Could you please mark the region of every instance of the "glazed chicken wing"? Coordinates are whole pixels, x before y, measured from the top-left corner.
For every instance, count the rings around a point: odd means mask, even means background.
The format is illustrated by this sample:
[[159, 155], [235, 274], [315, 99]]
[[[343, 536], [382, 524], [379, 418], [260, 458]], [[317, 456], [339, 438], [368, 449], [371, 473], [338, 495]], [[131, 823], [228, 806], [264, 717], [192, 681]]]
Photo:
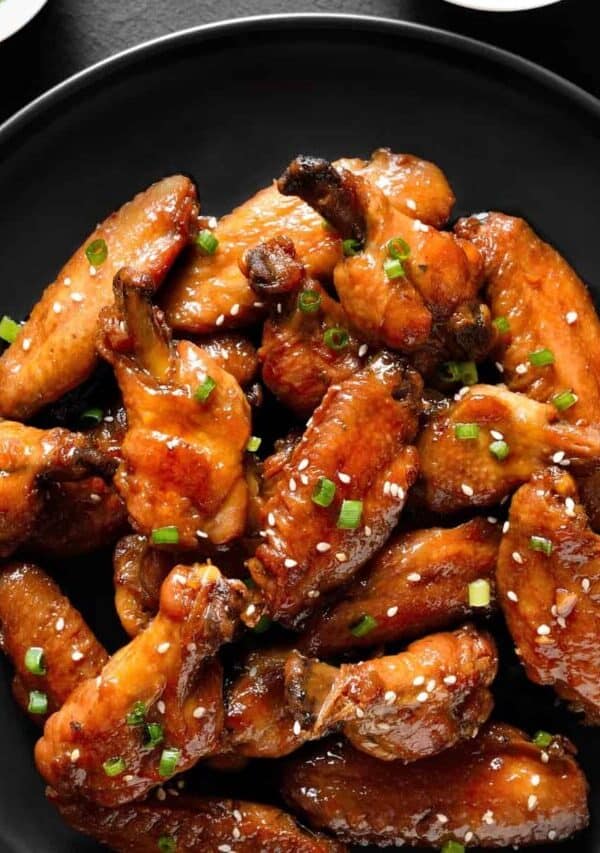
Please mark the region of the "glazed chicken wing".
[[0, 382], [3, 388], [0, 415], [18, 419], [28, 418], [45, 405], [56, 400], [89, 376], [96, 362], [95, 341], [96, 324], [101, 310], [113, 301], [112, 281], [115, 274], [121, 267], [130, 264], [146, 275], [153, 289], [158, 287], [181, 250], [189, 241], [194, 230], [198, 209], [195, 187], [188, 178], [177, 175], [156, 183], [106, 219], [85, 241], [63, 268], [56, 279], [45, 291], [16, 340], [0, 358]]
[[[78, 684], [97, 675], [108, 659], [107, 654], [84, 621], [81, 615], [71, 604], [51, 578], [35, 565], [28, 563], [10, 563], [0, 571], [0, 648], [10, 659], [15, 669], [13, 689], [16, 700], [25, 711], [30, 710], [32, 718], [42, 724], [47, 716], [60, 708]], [[32, 700], [31, 692], [41, 694], [38, 702]]]
[[[365, 567], [364, 572], [340, 592], [338, 596], [315, 612], [304, 629], [299, 645], [302, 650], [314, 655], [331, 656], [349, 649], [373, 646], [423, 634], [444, 627], [470, 614], [468, 588], [470, 583], [480, 579], [489, 580], [493, 592], [496, 563], [500, 538], [499, 526], [480, 517], [454, 528], [435, 528], [402, 534], [391, 540]], [[370, 630], [360, 630], [367, 623]]]
[[547, 751], [534, 744], [519, 730], [502, 723], [492, 723], [474, 739], [460, 744], [435, 756], [407, 765], [400, 762], [384, 763], [363, 754], [344, 741], [334, 740], [315, 745], [310, 753], [290, 759], [284, 774], [283, 791], [286, 801], [303, 815], [311, 826], [329, 830], [348, 843], [385, 846], [402, 845], [440, 847], [451, 840], [468, 847], [503, 847], [559, 841], [584, 828], [588, 823], [587, 783], [573, 756], [574, 748], [564, 738], [555, 738]]
[[508, 391], [501, 386], [477, 385], [458, 395], [458, 399], [430, 421], [421, 434], [418, 445], [422, 478], [420, 486], [427, 507], [436, 512], [450, 512], [475, 506], [490, 506], [498, 503], [520, 485], [528, 481], [532, 474], [548, 465], [552, 460], [563, 465], [576, 464], [583, 470], [591, 468], [600, 454], [600, 431], [594, 426], [576, 426], [560, 421], [560, 415], [555, 406], [534, 401], [524, 395]]
[[590, 529], [585, 511], [579, 503], [577, 489], [572, 478], [563, 471], [554, 468], [537, 475], [513, 496], [509, 517], [510, 526], [502, 541], [498, 563], [498, 592], [507, 622], [528, 675], [534, 682], [554, 686], [559, 695], [570, 702], [574, 710], [584, 712], [588, 723], [600, 724], [600, 648], [598, 642], [600, 627], [600, 537]]
[[223, 721], [222, 670], [216, 654], [220, 646], [232, 639], [245, 598], [245, 587], [241, 582], [225, 580], [212, 564], [175, 567], [162, 586], [159, 613], [145, 630], [112, 657], [98, 676], [82, 683], [48, 721], [35, 752], [38, 769], [47, 782], [66, 797], [79, 796], [101, 805], [114, 806], [143, 796], [147, 791], [197, 762], [201, 757], [217, 751], [221, 740]]
[[173, 797], [165, 802], [150, 801], [122, 805], [116, 808], [101, 807], [81, 800], [70, 801], [62, 799], [50, 788], [48, 795], [50, 801], [55, 803], [63, 819], [74, 829], [92, 837], [119, 853], [152, 853], [175, 850], [205, 853], [220, 851], [224, 853], [322, 853], [345, 853], [345, 845], [320, 834], [315, 834], [305, 829], [286, 813], [276, 807], [236, 800], [218, 799], [188, 795]]
[[417, 475], [417, 455], [410, 443], [415, 437], [421, 388], [418, 375], [393, 356], [383, 353], [371, 359], [366, 367], [339, 385], [331, 386], [300, 441], [294, 447], [287, 462], [274, 474], [271, 482], [265, 465], [265, 480], [268, 497], [261, 508], [265, 537], [250, 564], [251, 574], [265, 596], [273, 617], [288, 625], [294, 624], [313, 607], [318, 596], [348, 580], [383, 544], [396, 524], [409, 489]]
[[199, 347], [184, 341], [173, 343], [159, 313], [152, 308], [145, 278], [123, 269], [115, 280], [115, 306], [103, 316], [99, 346], [102, 354], [113, 366], [122, 392], [128, 420], [128, 430], [122, 446], [123, 461], [116, 474], [115, 483], [126, 504], [132, 524], [139, 532], [149, 536], [153, 530], [165, 527], [175, 531], [170, 542], [192, 551], [201, 539], [208, 537], [213, 543], [224, 543], [241, 535], [245, 529], [248, 500], [248, 489], [243, 468], [243, 459], [250, 432], [250, 409], [242, 390], [231, 374], [221, 368]]

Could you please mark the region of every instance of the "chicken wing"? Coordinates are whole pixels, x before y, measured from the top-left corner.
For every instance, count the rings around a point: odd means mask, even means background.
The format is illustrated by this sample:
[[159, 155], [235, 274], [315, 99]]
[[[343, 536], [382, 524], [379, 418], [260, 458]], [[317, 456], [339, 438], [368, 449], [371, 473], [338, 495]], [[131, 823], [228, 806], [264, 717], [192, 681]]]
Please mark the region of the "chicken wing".
[[397, 522], [408, 490], [416, 478], [418, 461], [415, 449], [410, 444], [416, 433], [421, 387], [419, 376], [396, 358], [385, 352], [372, 358], [363, 369], [339, 385], [331, 386], [302, 437], [270, 483], [265, 466], [266, 489], [270, 495], [261, 507], [265, 537], [249, 566], [253, 578], [266, 597], [272, 616], [287, 625], [292, 625], [313, 608], [317, 597], [347, 580], [382, 546]]
[[230, 332], [215, 334], [210, 336], [197, 338], [194, 342], [205, 351], [210, 358], [222, 369], [230, 373], [242, 388], [250, 385], [258, 373], [259, 361], [256, 349], [249, 339], [243, 335]]
[[236, 800], [211, 798], [188, 795], [173, 797], [165, 802], [150, 801], [122, 805], [116, 808], [101, 807], [81, 800], [64, 800], [49, 788], [48, 797], [55, 804], [66, 823], [76, 830], [92, 837], [119, 853], [155, 853], [159, 851], [181, 850], [203, 853], [218, 851], [225, 853], [334, 853], [344, 853], [346, 847], [339, 842], [305, 829], [281, 809], [271, 806]]
[[194, 230], [198, 209], [195, 187], [188, 178], [177, 175], [156, 183], [106, 219], [85, 241], [63, 268], [56, 279], [45, 291], [16, 340], [0, 358], [0, 382], [3, 388], [0, 416], [24, 420], [89, 377], [96, 362], [95, 341], [96, 324], [101, 309], [113, 302], [112, 283], [114, 275], [121, 267], [131, 264], [147, 276], [153, 289], [158, 287], [181, 250], [189, 241]]
[[504, 379], [511, 390], [522, 392], [536, 400], [547, 402], [566, 392], [574, 392], [577, 401], [562, 411], [562, 416], [573, 423], [580, 420], [600, 424], [600, 322], [589, 293], [579, 277], [558, 252], [539, 238], [524, 220], [499, 213], [487, 213], [459, 221], [455, 229], [457, 234], [472, 241], [483, 256], [489, 296], [493, 314], [506, 320], [509, 328], [499, 339], [497, 356], [502, 365]]
[[574, 749], [566, 739], [557, 736], [547, 750], [535, 745], [521, 731], [502, 723], [492, 723], [473, 740], [464, 742], [435, 756], [407, 765], [400, 762], [384, 763], [357, 751], [348, 743], [334, 739], [314, 746], [310, 753], [290, 759], [284, 772], [283, 793], [286, 801], [303, 815], [312, 827], [327, 829], [349, 843], [384, 846], [403, 845], [440, 847], [452, 839], [467, 847], [506, 847], [563, 840], [588, 824], [587, 783], [573, 757]]
[[159, 313], [151, 305], [145, 278], [123, 269], [115, 279], [115, 305], [102, 316], [99, 347], [103, 356], [114, 367], [127, 412], [128, 428], [122, 447], [123, 461], [116, 474], [115, 484], [126, 503], [130, 518], [136, 530], [150, 536], [154, 530], [166, 527], [171, 531], [170, 543], [189, 550], [197, 548], [199, 540], [207, 537], [214, 543], [224, 543], [242, 534], [246, 523], [248, 489], [243, 468], [244, 454], [250, 434], [250, 408], [239, 385], [230, 373], [222, 369], [200, 348], [187, 341], [173, 343]]
[[341, 382], [358, 371], [363, 365], [367, 347], [359, 341], [349, 328], [348, 318], [340, 304], [330, 297], [317, 281], [308, 275], [306, 269], [298, 259], [293, 242], [288, 237], [280, 235], [248, 251], [244, 258], [243, 267], [253, 289], [262, 301], [271, 306], [270, 316], [263, 325], [262, 345], [259, 351], [263, 381], [281, 401], [301, 418], [307, 418], [322, 400], [329, 385]]
[[[365, 567], [365, 571], [334, 599], [317, 610], [306, 626], [299, 643], [300, 649], [314, 655], [332, 656], [352, 648], [362, 648], [412, 637], [445, 627], [475, 612], [469, 605], [468, 586], [478, 579], [487, 579], [492, 589], [491, 607], [494, 603], [494, 579], [500, 536], [499, 526], [481, 518], [476, 518], [455, 528], [435, 528], [401, 534], [389, 542]], [[368, 631], [361, 630], [366, 617], [368, 621]]]
[[179, 560], [176, 554], [150, 547], [148, 538], [138, 535], [129, 535], [118, 541], [113, 557], [115, 597], [115, 605], [119, 618], [124, 629], [130, 637], [135, 637], [150, 624], [158, 610], [162, 583]]
[[[25, 711], [32, 710], [31, 718], [42, 724], [47, 716], [60, 708], [78, 684], [97, 675], [108, 659], [107, 654], [77, 611], [50, 577], [34, 564], [14, 562], [4, 567], [0, 573], [0, 648], [10, 659], [15, 669], [13, 688], [16, 701]], [[31, 692], [40, 694], [39, 703], [32, 702]]]
[[297, 157], [278, 181], [279, 190], [286, 195], [298, 195], [329, 221], [352, 246], [351, 252], [337, 263], [334, 272], [334, 283], [342, 305], [351, 323], [369, 341], [407, 352], [414, 352], [428, 343], [436, 323], [448, 321], [460, 306], [475, 300], [481, 281], [481, 260], [474, 246], [402, 214], [378, 187], [349, 172], [335, 168], [327, 161], [309, 157]]
[[197, 762], [202, 757], [219, 750], [223, 724], [222, 671], [216, 653], [221, 645], [232, 639], [245, 598], [245, 587], [240, 581], [226, 581], [212, 564], [175, 567], [162, 586], [159, 614], [144, 631], [111, 658], [98, 677], [86, 680], [72, 693], [61, 709], [48, 720], [42, 739], [36, 745], [35, 755], [38, 769], [47, 782], [65, 796], [81, 796], [101, 805], [114, 806], [142, 796], [150, 789]]
[[498, 503], [520, 485], [528, 481], [532, 474], [548, 465], [552, 460], [563, 465], [576, 464], [583, 470], [592, 467], [600, 452], [600, 430], [592, 426], [576, 426], [560, 421], [560, 415], [555, 406], [534, 401], [524, 395], [510, 392], [501, 386], [477, 385], [458, 395], [458, 399], [430, 421], [421, 434], [418, 444], [422, 478], [420, 487], [426, 505], [435, 512], [450, 512], [474, 506], [490, 506]]
[[537, 683], [553, 685], [558, 693], [572, 704], [574, 710], [584, 712], [589, 723], [600, 724], [600, 650], [598, 646], [598, 634], [600, 630], [600, 537], [590, 529], [585, 511], [579, 503], [576, 485], [566, 472], [553, 468], [537, 475], [513, 496], [509, 517], [510, 526], [502, 541], [498, 563], [498, 583], [499, 599], [528, 676]]
[[[321, 280], [330, 276], [342, 253], [341, 238], [307, 205], [297, 198], [284, 197], [273, 184], [258, 193], [220, 221], [213, 232], [219, 244], [214, 254], [208, 254], [201, 248], [192, 249], [189, 257], [176, 273], [166, 292], [162, 303], [169, 323], [174, 329], [200, 333], [211, 333], [215, 328], [247, 325], [262, 314], [262, 301], [257, 299], [239, 268], [239, 262], [247, 249], [282, 232], [293, 236], [299, 257], [311, 276]], [[361, 179], [379, 188], [396, 208], [435, 226], [446, 223], [455, 200], [444, 174], [433, 164], [408, 155], [397, 155], [383, 149], [374, 152], [370, 161], [355, 159], [339, 161], [339, 165], [360, 175]]]

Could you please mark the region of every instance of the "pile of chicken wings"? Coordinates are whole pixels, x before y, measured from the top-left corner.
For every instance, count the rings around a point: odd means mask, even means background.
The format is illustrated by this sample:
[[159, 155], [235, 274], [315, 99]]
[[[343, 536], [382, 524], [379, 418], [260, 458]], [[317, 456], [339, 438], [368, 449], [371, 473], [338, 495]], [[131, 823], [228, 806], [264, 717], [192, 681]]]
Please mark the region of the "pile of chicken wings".
[[[348, 850], [346, 845], [421, 846], [459, 853], [468, 847], [515, 847], [563, 840], [588, 825], [587, 784], [568, 739], [552, 732], [525, 733], [491, 716], [499, 655], [493, 636], [480, 626], [500, 611], [529, 680], [548, 686], [588, 725], [600, 724], [600, 322], [585, 286], [565, 260], [521, 219], [483, 212], [448, 226], [455, 197], [442, 171], [430, 162], [380, 149], [369, 160], [296, 157], [277, 180], [219, 221], [200, 214], [195, 185], [177, 174], [149, 187], [98, 226], [61, 270], [22, 325], [4, 317], [0, 333], [9, 344], [0, 358], [0, 646], [14, 665], [14, 699], [43, 730], [34, 752], [50, 800], [69, 825], [119, 852], [319, 853]], [[115, 607], [129, 641], [111, 655], [61, 590], [61, 561], [101, 550], [114, 577]], [[271, 804], [194, 792], [185, 771], [232, 778], [251, 762], [258, 777], [269, 758], [281, 796]], [[81, 574], [93, 597], [94, 576]]]

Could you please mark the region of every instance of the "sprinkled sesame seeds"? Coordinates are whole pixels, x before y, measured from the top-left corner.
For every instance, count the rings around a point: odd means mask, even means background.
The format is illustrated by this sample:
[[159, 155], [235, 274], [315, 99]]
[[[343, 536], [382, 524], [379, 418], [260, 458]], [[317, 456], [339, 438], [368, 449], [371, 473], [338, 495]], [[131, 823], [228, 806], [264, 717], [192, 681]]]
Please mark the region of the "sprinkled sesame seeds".
[[58, 633], [59, 632], [63, 630], [65, 626], [65, 621], [63, 617], [59, 617], [56, 621], [55, 625], [55, 629]]
[[591, 583], [590, 579], [586, 577], [582, 579], [581, 583], [581, 587], [584, 593], [588, 593], [591, 587]]
[[420, 686], [424, 684], [425, 682], [425, 677], [421, 675], [420, 676], [416, 676], [413, 680], [413, 686]]
[[71, 763], [76, 763], [79, 759], [81, 754], [79, 749], [75, 747], [70, 754], [70, 759]]
[[71, 278], [69, 277], [65, 277], [63, 280], [63, 284], [66, 286], [70, 286], [71, 284]]
[[292, 476], [289, 481], [289, 489], [291, 492], [295, 492], [297, 487], [297, 485], [295, 480]]
[[384, 484], [383, 489], [383, 493], [384, 495], [388, 495], [390, 493], [390, 489], [391, 485], [390, 481], [385, 481]]
[[498, 519], [496, 517], [492, 516], [488, 516], [487, 519], [487, 521], [491, 524], [496, 524], [498, 523]]
[[222, 844], [217, 848], [219, 852], [220, 853], [232, 853], [232, 849], [230, 845], [228, 844]]
[[275, 516], [273, 512], [269, 512], [267, 519], [268, 524], [271, 528], [275, 526]]
[[159, 801], [164, 801], [166, 798], [166, 794], [165, 790], [161, 787], [159, 787], [156, 791], [156, 796]]
[[299, 736], [301, 732], [301, 726], [300, 721], [296, 720], [293, 725], [293, 733], [295, 736]]
[[522, 375], [526, 373], [528, 369], [528, 365], [524, 363], [520, 363], [515, 367], [515, 371], [518, 375]]
[[527, 805], [528, 811], [532, 811], [536, 808], [538, 801], [538, 799], [536, 795], [532, 794], [528, 796]]
[[250, 617], [251, 616], [256, 612], [256, 607], [254, 604], [250, 604], [246, 609], [245, 614]]
[[367, 354], [368, 350], [368, 345], [366, 344], [361, 344], [361, 345], [358, 350], [358, 355], [359, 357], [363, 357]]
[[364, 716], [364, 710], [361, 708], [357, 706], [356, 709], [356, 717], [360, 719], [362, 719]]
[[293, 568], [297, 566], [298, 565], [297, 561], [291, 558], [286, 558], [284, 561], [284, 566], [287, 568]]
[[488, 825], [493, 825], [495, 822], [492, 810], [488, 810], [483, 814], [482, 818], [483, 822], [487, 824]]
[[238, 823], [242, 821], [242, 815], [240, 811], [236, 809], [232, 811], [232, 815], [234, 819]]
[[309, 466], [309, 462], [308, 458], [304, 457], [300, 462], [297, 467], [297, 470], [300, 472], [304, 470]]
[[576, 322], [578, 318], [578, 314], [576, 311], [572, 310], [565, 315], [565, 317], [567, 324], [571, 325], [575, 323]]
[[509, 521], [505, 521], [502, 528], [502, 533], [505, 534], [509, 531], [510, 527], [510, 523]]
[[466, 843], [470, 843], [473, 839], [475, 834], [471, 831], [467, 831], [467, 832], [464, 837], [464, 839]]
[[209, 534], [202, 530], [197, 530], [195, 535], [199, 538], [203, 539], [207, 539]]
[[502, 441], [504, 438], [504, 434], [497, 430], [490, 430], [490, 433], [491, 437], [498, 441]]
[[470, 497], [474, 495], [474, 491], [472, 487], [466, 483], [462, 483], [461, 486], [461, 490], [464, 495]]
[[308, 485], [309, 483], [309, 479], [307, 475], [303, 473], [301, 474], [300, 475], [300, 480], [303, 485]]
[[557, 835], [556, 831], [554, 830], [549, 830], [548, 834], [548, 838], [550, 841], [554, 841], [556, 839]]
[[398, 606], [393, 606], [387, 609], [387, 617], [392, 618], [398, 613]]
[[443, 680], [445, 685], [451, 686], [457, 683], [457, 679], [456, 675], [451, 674], [446, 676], [445, 676]]
[[236, 303], [231, 307], [230, 312], [231, 316], [235, 316], [239, 313], [240, 307], [239, 303]]
[[76, 650], [72, 653], [71, 657], [74, 662], [77, 662], [84, 658], [84, 653], [78, 650]]
[[53, 309], [54, 313], [58, 314], [61, 313], [62, 309], [62, 304], [58, 301], [53, 304]]
[[262, 302], [257, 301], [253, 303], [253, 307], [256, 308], [260, 308], [264, 307], [264, 303]]
[[518, 600], [518, 596], [513, 590], [509, 590], [506, 595], [509, 600], [515, 603], [517, 603], [519, 599]]
[[519, 552], [515, 551], [512, 554], [512, 559], [518, 564], [522, 565], [524, 561], [523, 562], [523, 558]]
[[206, 708], [202, 706], [198, 706], [193, 710], [192, 715], [195, 719], [200, 719], [205, 716], [206, 712]]
[[347, 562], [348, 558], [348, 557], [346, 553], [344, 552], [337, 552], [335, 556], [337, 561], [341, 563]]
[[370, 526], [366, 525], [365, 524], [364, 531], [365, 535], [367, 536], [371, 536], [372, 534], [372, 529]]
[[74, 291], [75, 292], [71, 292], [70, 297], [73, 302], [80, 303], [84, 301], [84, 297], [81, 293]]
[[565, 455], [565, 451], [560, 450], [553, 454], [552, 459], [553, 462], [558, 464], [564, 459]]
[[446, 815], [442, 814], [438, 814], [437, 813], [436, 818], [441, 824], [445, 824], [448, 822], [448, 818]]
[[536, 787], [539, 786], [541, 779], [540, 781], [540, 776], [537, 774], [535, 774], [531, 776], [531, 782], [532, 786]]
[[537, 634], [540, 636], [548, 636], [551, 632], [551, 628], [546, 624], [542, 624], [538, 626], [537, 630]]
[[325, 553], [331, 549], [331, 544], [323, 541], [318, 543], [317, 542], [316, 548], [317, 552], [321, 553]]
[[495, 362], [495, 366], [497, 370], [501, 373], [505, 372], [504, 371], [504, 368], [502, 364], [499, 362]]
[[317, 599], [320, 595], [320, 591], [315, 589], [316, 590], [309, 590], [307, 593], [307, 597], [313, 599]]
[[131, 783], [133, 781], [134, 777], [132, 774], [126, 774], [126, 775], [122, 777], [124, 782], [127, 784]]
[[237, 840], [241, 837], [241, 833], [240, 829], [236, 826], [234, 826], [232, 830], [232, 837], [236, 840]]
[[429, 695], [427, 692], [423, 691], [418, 694], [416, 698], [418, 702], [423, 703], [427, 701], [429, 697]]
[[575, 517], [575, 503], [572, 497], [567, 497], [565, 500], [565, 510], [566, 514], [570, 517]]
[[388, 704], [393, 704], [396, 700], [397, 696], [395, 692], [392, 690], [388, 690], [384, 695], [384, 701]]
[[429, 693], [433, 692], [436, 686], [436, 682], [435, 679], [430, 679], [427, 684], [426, 689], [428, 693]]
[[156, 649], [159, 654], [165, 654], [169, 649], [171, 644], [168, 642], [164, 642], [160, 644], [159, 644]]
[[344, 472], [338, 472], [337, 476], [341, 483], [348, 484], [351, 482], [351, 476]]
[[421, 576], [419, 573], [415, 572], [410, 572], [407, 576], [406, 580], [412, 583], [416, 583], [420, 581], [421, 580]]
[[31, 339], [29, 338], [24, 338], [22, 342], [22, 347], [23, 351], [28, 351], [31, 347]]
[[542, 763], [546, 764], [549, 763], [550, 756], [549, 755], [546, 751], [542, 751], [540, 754], [540, 758], [542, 762]]
[[224, 314], [221, 314], [217, 317], [215, 322], [216, 326], [220, 326], [224, 324], [225, 318]]

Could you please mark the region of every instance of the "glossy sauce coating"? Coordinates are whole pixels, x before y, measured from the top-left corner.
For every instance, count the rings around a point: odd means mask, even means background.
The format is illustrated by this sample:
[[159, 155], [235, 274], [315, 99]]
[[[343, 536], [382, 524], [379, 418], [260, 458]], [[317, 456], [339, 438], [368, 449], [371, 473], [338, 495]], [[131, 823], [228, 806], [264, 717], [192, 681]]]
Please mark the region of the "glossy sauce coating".
[[[25, 711], [28, 707], [30, 691], [39, 691], [47, 694], [49, 714], [60, 708], [78, 684], [97, 675], [108, 659], [107, 654], [79, 613], [62, 593], [56, 583], [38, 567], [30, 563], [13, 562], [5, 566], [0, 573], [0, 648], [10, 658], [15, 670], [13, 689], [16, 700]], [[25, 667], [25, 654], [30, 647], [42, 648], [43, 652], [43, 668], [47, 671], [42, 675], [34, 675]], [[48, 715], [30, 715], [37, 723], [43, 723]]]
[[241, 387], [246, 387], [254, 380], [258, 372], [259, 362], [256, 349], [249, 339], [240, 333], [226, 332], [198, 338], [193, 341], [206, 352], [209, 357], [221, 368], [231, 374]]
[[[249, 565], [252, 576], [266, 597], [274, 618], [290, 625], [313, 607], [318, 596], [347, 580], [379, 549], [395, 525], [405, 502], [406, 494], [417, 475], [417, 455], [411, 444], [416, 431], [421, 386], [417, 375], [389, 354], [382, 353], [371, 360], [365, 368], [339, 385], [330, 387], [323, 401], [314, 414], [302, 438], [293, 449], [287, 462], [279, 469], [270, 484], [267, 465], [265, 469], [266, 490], [270, 493], [262, 508], [262, 522], [267, 534]], [[359, 527], [344, 530], [337, 526], [342, 500], [362, 500]], [[311, 499], [322, 476], [335, 484], [335, 496], [328, 507], [319, 506]]]
[[[216, 653], [222, 644], [231, 641], [245, 598], [245, 587], [238, 581], [226, 581], [213, 565], [176, 566], [162, 585], [159, 613], [146, 629], [111, 658], [98, 677], [83, 682], [70, 696], [61, 709], [48, 720], [43, 737], [36, 745], [35, 756], [38, 769], [46, 781], [65, 796], [79, 796], [101, 805], [117, 805], [140, 797], [175, 774], [193, 765], [202, 757], [219, 750], [223, 723], [222, 672]], [[163, 739], [158, 745], [149, 745], [143, 723], [133, 725], [126, 718], [137, 707], [136, 703], [143, 703], [143, 721], [161, 724]], [[174, 766], [163, 775], [160, 771], [161, 753], [166, 747], [180, 750]], [[120, 773], [111, 776], [105, 772], [104, 765], [114, 759], [121, 759]]]
[[178, 560], [175, 554], [151, 547], [147, 538], [139, 535], [131, 535], [122, 538], [117, 544], [113, 557], [115, 597], [115, 607], [123, 628], [130, 637], [134, 637], [147, 627], [158, 610], [161, 585]]
[[359, 844], [427, 846], [440, 847], [451, 839], [469, 847], [502, 847], [559, 841], [584, 828], [588, 823], [587, 784], [573, 757], [574, 748], [565, 740], [557, 737], [547, 751], [531, 743], [521, 731], [502, 723], [492, 723], [474, 739], [460, 744], [435, 756], [410, 764], [380, 762], [363, 754], [344, 741], [332, 740], [314, 746], [309, 753], [290, 759], [284, 774], [283, 793], [287, 802], [301, 813], [312, 827], [331, 830], [342, 840]]
[[[16, 340], [0, 358], [0, 382], [3, 388], [0, 415], [20, 419], [29, 417], [45, 405], [56, 400], [88, 377], [96, 363], [95, 331], [100, 311], [113, 302], [112, 279], [121, 267], [132, 264], [142, 273], [147, 274], [154, 288], [158, 287], [181, 250], [189, 241], [194, 230], [198, 209], [195, 187], [188, 178], [176, 174], [153, 185], [106, 219], [84, 242], [62, 269], [54, 282], [47, 287]], [[108, 252], [106, 260], [95, 268], [84, 251], [95, 240], [105, 240]]]
[[[479, 517], [454, 528], [435, 528], [401, 534], [388, 541], [384, 547], [366, 566], [361, 576], [352, 581], [333, 601], [320, 608], [309, 621], [300, 640], [299, 647], [308, 653], [323, 656], [334, 655], [349, 649], [374, 646], [426, 633], [446, 626], [473, 613], [468, 602], [468, 584], [478, 579], [487, 579], [491, 586], [491, 607], [494, 603], [495, 570], [500, 536], [500, 527]], [[357, 636], [352, 630], [366, 614], [377, 623], [367, 634]]]
[[[554, 686], [559, 695], [568, 700], [574, 709], [584, 712], [588, 723], [600, 724], [600, 651], [598, 640], [600, 629], [600, 538], [590, 529], [585, 511], [579, 502], [576, 485], [571, 477], [559, 469], [552, 469], [536, 476], [513, 496], [509, 517], [510, 528], [503, 538], [498, 561], [498, 581], [499, 597], [510, 630], [528, 675], [534, 682]], [[532, 537], [541, 537], [548, 552], [532, 549]]]

